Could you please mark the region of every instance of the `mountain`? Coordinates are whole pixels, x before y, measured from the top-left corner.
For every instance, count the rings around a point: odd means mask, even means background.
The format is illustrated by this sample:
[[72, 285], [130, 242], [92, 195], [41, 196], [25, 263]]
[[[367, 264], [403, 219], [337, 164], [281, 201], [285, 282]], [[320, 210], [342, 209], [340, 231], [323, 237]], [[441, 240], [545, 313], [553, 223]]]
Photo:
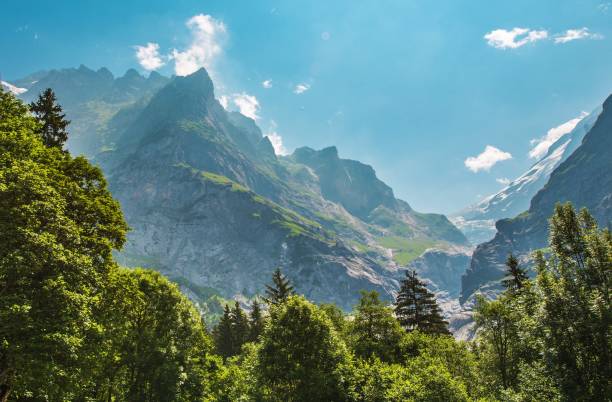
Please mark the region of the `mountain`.
[[511, 182], [499, 192], [487, 197], [478, 203], [463, 210], [451, 216], [452, 222], [463, 231], [474, 246], [492, 239], [495, 234], [495, 221], [506, 218], [511, 218], [528, 209], [530, 201], [535, 194], [545, 185], [554, 169], [569, 157], [580, 144], [585, 135], [591, 128], [603, 109], [599, 107], [582, 119], [568, 134], [562, 136], [551, 145], [543, 157], [531, 166], [529, 170]]
[[584, 137], [581, 143], [569, 157], [555, 168], [546, 184], [532, 199], [528, 210], [511, 219], [501, 219], [496, 224], [497, 233], [493, 239], [478, 246], [473, 255], [470, 267], [462, 279], [462, 298], [464, 302], [476, 292], [494, 293], [500, 288], [499, 281], [504, 275], [504, 262], [509, 253], [515, 254], [524, 263], [528, 263], [531, 252], [547, 246], [548, 232], [548, 220], [552, 213], [556, 203], [570, 201], [577, 208], [587, 207], [602, 226], [610, 226], [612, 219], [612, 95], [604, 103], [601, 112]]
[[[281, 267], [299, 292], [318, 302], [333, 302], [348, 310], [357, 300], [361, 289], [378, 290], [384, 299], [391, 300], [407, 265], [429, 249], [445, 250], [468, 245], [467, 239], [444, 215], [420, 213], [394, 196], [393, 190], [377, 177], [373, 167], [341, 157], [335, 146], [319, 150], [303, 147], [288, 156], [279, 156], [253, 120], [238, 113], [226, 111], [215, 97], [213, 84], [204, 68], [186, 77], [161, 78], [153, 75], [145, 78], [131, 71], [116, 80], [104, 69], [96, 71], [81, 67], [53, 72], [51, 78], [42, 78], [31, 88], [57, 84], [58, 99], [78, 128], [78, 138], [68, 144], [71, 150], [80, 149], [106, 172], [112, 194], [120, 201], [131, 230], [125, 249], [116, 257], [125, 265], [150, 267], [162, 271], [205, 308], [215, 308], [215, 300], [231, 299], [246, 300], [261, 292], [276, 267]], [[89, 120], [97, 121], [94, 130], [86, 130]]]
[[122, 110], [134, 105], [155, 92], [170, 81], [154, 71], [146, 79], [133, 69], [128, 70], [124, 76], [115, 78], [109, 70], [104, 67], [96, 71], [82, 65], [80, 67], [37, 72], [21, 79], [15, 80], [15, 85], [21, 85], [27, 90], [20, 94], [20, 98], [27, 102], [35, 100], [41, 92], [48, 88], [52, 88], [71, 122], [70, 130], [71, 134], [68, 141], [67, 146], [71, 153], [92, 156], [105, 148], [114, 146], [112, 139], [109, 134], [108, 120]]

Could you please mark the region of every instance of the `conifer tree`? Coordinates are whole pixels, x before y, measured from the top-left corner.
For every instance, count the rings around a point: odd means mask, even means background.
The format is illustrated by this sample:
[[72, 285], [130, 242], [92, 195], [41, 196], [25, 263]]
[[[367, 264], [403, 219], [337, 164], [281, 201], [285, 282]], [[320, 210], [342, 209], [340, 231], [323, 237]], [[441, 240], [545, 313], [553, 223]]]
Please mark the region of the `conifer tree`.
[[416, 271], [406, 271], [406, 279], [402, 281], [401, 288], [397, 296], [395, 307], [395, 313], [403, 328], [409, 332], [417, 330], [427, 333], [444, 334], [449, 334], [447, 322], [443, 320], [440, 309], [433, 294], [427, 289], [425, 285], [417, 276]]
[[287, 298], [295, 293], [290, 281], [281, 273], [280, 268], [277, 268], [273, 274], [272, 279], [274, 284], [270, 285], [266, 285], [266, 297], [263, 299], [270, 305], [276, 305], [280, 304], [286, 300]]
[[41, 134], [44, 144], [49, 147], [57, 147], [62, 148], [68, 137], [66, 129], [70, 121], [66, 119], [61, 106], [56, 103], [56, 96], [51, 88], [47, 88], [39, 97], [37, 101], [30, 104], [30, 110], [34, 115], [42, 124], [42, 129]]
[[253, 300], [251, 311], [249, 315], [249, 328], [250, 326], [249, 341], [252, 342], [257, 342], [263, 331], [265, 323], [261, 310], [260, 304], [257, 300]]
[[249, 321], [246, 314], [242, 309], [237, 301], [236, 301], [233, 309], [230, 316], [231, 320], [232, 353], [233, 356], [239, 354], [243, 344], [248, 341], [250, 329], [249, 326]]
[[502, 282], [506, 289], [512, 292], [517, 292], [524, 288], [525, 284], [528, 280], [528, 276], [525, 270], [519, 266], [518, 259], [511, 253], [506, 260], [507, 273], [507, 277]]
[[213, 336], [217, 353], [225, 359], [232, 356], [234, 352], [233, 340], [234, 340], [232, 328], [232, 313], [228, 304], [227, 306], [226, 304], [223, 315], [213, 332]]

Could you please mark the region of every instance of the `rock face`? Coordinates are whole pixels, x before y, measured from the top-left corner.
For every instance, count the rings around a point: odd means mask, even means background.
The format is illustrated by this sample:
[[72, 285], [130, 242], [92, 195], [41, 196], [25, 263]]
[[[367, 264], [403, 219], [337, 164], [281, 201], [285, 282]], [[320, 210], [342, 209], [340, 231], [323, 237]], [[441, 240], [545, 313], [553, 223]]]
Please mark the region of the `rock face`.
[[[189, 296], [204, 303], [213, 292], [220, 297], [245, 300], [261, 292], [277, 266], [294, 282], [297, 291], [318, 302], [333, 302], [348, 310], [357, 302], [360, 289], [378, 290], [386, 301], [392, 299], [397, 288], [400, 268], [430, 247], [445, 249], [467, 244], [467, 240], [444, 215], [418, 213], [403, 201], [396, 199], [391, 188], [377, 178], [373, 168], [359, 162], [340, 158], [334, 147], [319, 151], [302, 147], [289, 157], [276, 156], [270, 142], [252, 120], [236, 112], [227, 112], [215, 98], [213, 83], [203, 68], [190, 76], [167, 79], [153, 75], [146, 79], [132, 70], [116, 80], [105, 68], [96, 72], [83, 67], [52, 73], [60, 78], [57, 90], [58, 97], [77, 127], [90, 127], [92, 120], [96, 121], [95, 130], [78, 129], [79, 139], [68, 144], [71, 151], [82, 147], [87, 156], [104, 169], [114, 196], [120, 201], [131, 230], [125, 249], [117, 256], [124, 265], [149, 267], [160, 270], [177, 282]], [[97, 94], [93, 102], [73, 88], [86, 92], [89, 84]]]
[[462, 301], [465, 301], [477, 291], [495, 292], [499, 287], [499, 281], [504, 275], [504, 262], [510, 252], [524, 262], [528, 260], [532, 251], [546, 246], [548, 237], [548, 220], [552, 213], [557, 202], [570, 202], [577, 208], [587, 207], [602, 226], [610, 226], [612, 218], [612, 96], [605, 101], [602, 111], [580, 144], [572, 154], [553, 171], [547, 184], [533, 197], [529, 210], [511, 219], [503, 219], [496, 223], [497, 233], [492, 240], [478, 246], [474, 252], [470, 267], [462, 280]]
[[585, 135], [593, 126], [603, 108], [599, 107], [579, 122], [572, 131], [561, 137], [549, 147], [547, 153], [528, 170], [497, 193], [485, 198], [477, 204], [467, 208], [455, 214], [451, 218], [454, 224], [464, 232], [472, 244], [476, 245], [492, 239], [495, 234], [495, 221], [506, 218], [511, 218], [528, 209], [532, 197], [545, 185], [553, 171], [577, 149]]

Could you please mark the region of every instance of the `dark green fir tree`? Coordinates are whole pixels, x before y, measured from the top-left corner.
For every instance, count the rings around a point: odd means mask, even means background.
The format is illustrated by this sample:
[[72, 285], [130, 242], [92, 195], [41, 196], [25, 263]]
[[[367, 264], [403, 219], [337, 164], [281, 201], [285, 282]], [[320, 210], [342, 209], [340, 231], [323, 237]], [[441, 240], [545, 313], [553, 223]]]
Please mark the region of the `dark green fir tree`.
[[502, 282], [506, 289], [511, 292], [518, 292], [523, 289], [528, 280], [528, 276], [525, 270], [520, 267], [518, 260], [513, 254], [510, 254], [506, 260], [507, 274], [506, 278]]
[[249, 316], [249, 324], [250, 328], [249, 339], [250, 342], [257, 342], [259, 339], [264, 329], [265, 321], [262, 314], [261, 307], [258, 301], [254, 300], [252, 304], [251, 310]]
[[266, 285], [266, 297], [263, 299], [270, 305], [277, 305], [283, 303], [287, 298], [295, 293], [292, 285], [288, 278], [281, 273], [280, 268], [277, 268], [273, 274], [272, 279], [273, 282], [272, 285]]
[[29, 106], [30, 110], [42, 125], [41, 136], [45, 145], [49, 147], [57, 147], [62, 148], [67, 140], [68, 136], [66, 129], [70, 121], [66, 119], [61, 106], [56, 103], [56, 96], [51, 88], [47, 88], [44, 92], [40, 94], [36, 102], [32, 102]]
[[402, 280], [401, 288], [397, 296], [395, 304], [395, 314], [403, 328], [409, 332], [416, 330], [426, 333], [439, 334], [449, 334], [447, 322], [443, 320], [440, 309], [436, 301], [434, 294], [427, 289], [424, 283], [418, 278], [416, 271], [410, 270], [406, 272], [406, 279]]

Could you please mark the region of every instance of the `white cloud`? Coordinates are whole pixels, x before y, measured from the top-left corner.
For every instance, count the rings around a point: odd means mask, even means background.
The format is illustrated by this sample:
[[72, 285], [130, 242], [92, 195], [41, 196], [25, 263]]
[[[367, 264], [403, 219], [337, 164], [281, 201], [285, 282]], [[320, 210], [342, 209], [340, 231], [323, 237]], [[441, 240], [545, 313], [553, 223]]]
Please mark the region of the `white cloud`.
[[270, 128], [267, 136], [271, 143], [274, 149], [276, 155], [285, 155], [289, 154], [288, 150], [284, 147], [282, 138], [277, 132], [277, 124], [273, 119], [270, 124]]
[[497, 177], [496, 182], [505, 186], [508, 186], [506, 185], [510, 184], [511, 180], [507, 178], [498, 178]]
[[181, 51], [174, 48], [170, 57], [175, 61], [175, 73], [179, 76], [189, 75], [204, 66], [211, 73], [212, 68], [215, 61], [222, 52], [222, 43], [226, 36], [227, 29], [223, 22], [215, 19], [209, 15], [199, 14], [189, 19], [186, 24], [190, 30], [192, 35], [192, 40], [188, 49]]
[[599, 4], [597, 8], [603, 13], [606, 14], [610, 9], [612, 5], [612, 3], [608, 2], [604, 2], [600, 4]]
[[133, 46], [136, 50], [136, 57], [140, 65], [145, 69], [149, 71], [156, 70], [163, 66], [165, 64], [162, 59], [159, 53], [159, 44], [150, 42], [145, 46]]
[[321, 39], [325, 41], [329, 40], [331, 37], [330, 33], [326, 31], [325, 31], [321, 33]]
[[246, 116], [255, 120], [259, 119], [258, 113], [260, 106], [258, 101], [256, 97], [243, 92], [241, 93], [232, 95], [232, 99], [233, 103], [237, 106], [240, 113]]
[[603, 39], [603, 35], [595, 33], [591, 33], [588, 28], [584, 27], [579, 29], [567, 29], [564, 33], [556, 35], [554, 39], [554, 43], [565, 43], [576, 40], [585, 39]]
[[229, 106], [229, 100], [228, 96], [224, 95], [221, 95], [218, 100], [220, 104], [221, 104], [223, 108], [227, 110]]
[[561, 137], [571, 132], [582, 119], [589, 114], [583, 111], [580, 116], [570, 120], [560, 125], [549, 130], [546, 135], [540, 138], [531, 140], [532, 149], [529, 152], [529, 157], [533, 159], [539, 159], [545, 155], [550, 147], [552, 145]]
[[258, 113], [260, 109], [260, 105], [258, 99], [254, 96], [244, 92], [228, 95], [222, 95], [217, 99], [224, 109], [228, 110], [233, 109], [237, 109], [241, 114], [254, 120], [258, 120], [260, 117]]
[[497, 163], [501, 161], [507, 160], [512, 158], [512, 155], [510, 153], [502, 151], [494, 146], [487, 145], [482, 153], [474, 157], [469, 157], [465, 159], [464, 163], [467, 168], [473, 172], [477, 172], [483, 170], [488, 171]]
[[296, 85], [293, 92], [296, 94], [301, 94], [309, 90], [310, 89], [310, 85], [305, 83], [301, 83], [297, 85]]
[[272, 88], [273, 84], [272, 85], [272, 80], [268, 79], [269, 80], [264, 80], [262, 83], [262, 87], [266, 89]]
[[513, 49], [518, 48], [527, 44], [548, 38], [548, 31], [544, 30], [532, 30], [525, 28], [516, 27], [511, 30], [497, 29], [487, 33], [484, 37], [489, 45], [498, 49]]

